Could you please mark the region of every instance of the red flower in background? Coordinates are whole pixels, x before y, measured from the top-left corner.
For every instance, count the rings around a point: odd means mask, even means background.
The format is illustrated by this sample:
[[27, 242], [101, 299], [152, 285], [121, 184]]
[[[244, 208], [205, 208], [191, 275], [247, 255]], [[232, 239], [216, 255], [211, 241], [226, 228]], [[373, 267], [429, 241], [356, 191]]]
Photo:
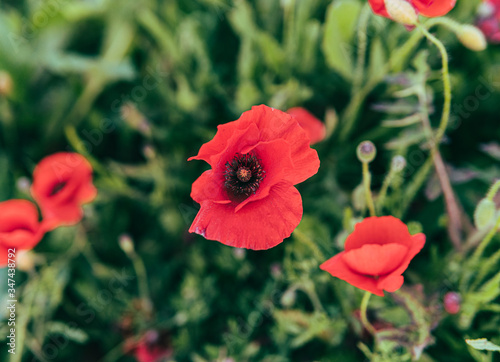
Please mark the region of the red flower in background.
[[479, 7], [477, 24], [478, 28], [482, 31], [490, 43], [500, 44], [500, 0], [484, 0], [480, 7]]
[[203, 173], [193, 184], [191, 197], [202, 206], [189, 230], [199, 234], [210, 240], [217, 240], [226, 245], [257, 250], [268, 249], [277, 245], [290, 235], [302, 218], [302, 201], [299, 192], [293, 185], [302, 182], [316, 173], [319, 167], [319, 159], [315, 150], [311, 149], [309, 137], [293, 117], [281, 111], [263, 105], [257, 106], [246, 112], [236, 121], [218, 126], [218, 131], [212, 140], [202, 146], [197, 156], [188, 159], [204, 160], [211, 165], [211, 169]]
[[410, 234], [406, 225], [397, 218], [390, 216], [370, 217], [355, 225], [354, 232], [347, 237], [345, 244], [345, 250], [322, 264], [320, 268], [328, 272], [332, 275], [347, 282], [356, 287], [380, 296], [384, 295], [383, 291], [394, 292], [402, 286], [404, 279], [401, 274], [406, 270], [411, 260], [423, 247], [425, 243], [425, 235], [421, 233], [414, 235]]
[[168, 334], [153, 330], [148, 330], [135, 345], [132, 349], [132, 353], [139, 362], [157, 362], [171, 357], [173, 353]]
[[321, 141], [325, 138], [326, 134], [326, 129], [325, 124], [304, 108], [300, 107], [295, 107], [285, 111], [294, 117], [298, 122], [301, 127], [305, 130], [308, 135], [310, 139], [310, 143], [313, 144], [317, 143]]
[[36, 167], [33, 174], [33, 183], [31, 189], [32, 196], [36, 201], [41, 209], [46, 227], [50, 230], [62, 225], [73, 225], [79, 222], [83, 215], [81, 206], [91, 201], [96, 197], [97, 191], [92, 182], [92, 168], [89, 162], [82, 156], [76, 153], [57, 153], [42, 159]]
[[[411, 4], [415, 10], [417, 14], [420, 14], [426, 17], [437, 17], [442, 16], [446, 14], [454, 8], [456, 0], [400, 0], [405, 1]], [[391, 18], [388, 13], [385, 4], [385, 0], [368, 0], [371, 7], [374, 13], [381, 16]]]
[[44, 227], [40, 224], [38, 211], [35, 205], [27, 200], [14, 199], [9, 201], [0, 202], [0, 267], [7, 265], [8, 257], [8, 249], [15, 248], [17, 253], [20, 250], [32, 249], [42, 238], [45, 232]]

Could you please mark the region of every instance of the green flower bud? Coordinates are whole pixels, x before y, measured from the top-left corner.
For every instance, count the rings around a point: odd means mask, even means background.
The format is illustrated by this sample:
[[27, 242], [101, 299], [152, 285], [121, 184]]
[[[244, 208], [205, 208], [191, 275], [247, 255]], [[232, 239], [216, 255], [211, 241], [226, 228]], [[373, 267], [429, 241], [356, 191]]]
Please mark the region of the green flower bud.
[[481, 51], [485, 50], [487, 46], [487, 42], [485, 37], [481, 30], [476, 27], [472, 25], [462, 25], [457, 33], [457, 37], [464, 46], [471, 50], [476, 51]]
[[482, 199], [477, 206], [474, 215], [474, 221], [476, 226], [479, 230], [483, 229], [489, 225], [493, 220], [495, 216], [496, 210], [495, 204], [492, 200], [486, 199]]
[[359, 211], [363, 211], [366, 207], [366, 199], [363, 182], [361, 184], [356, 187], [353, 191], [352, 196], [352, 203], [355, 210]]
[[394, 157], [393, 158], [391, 162], [391, 167], [393, 171], [397, 172], [401, 172], [406, 166], [406, 160], [403, 156], [399, 155], [398, 155]]
[[281, 304], [285, 307], [290, 307], [294, 305], [296, 298], [296, 293], [295, 288], [290, 288], [282, 295], [281, 300]]
[[407, 226], [410, 234], [413, 235], [424, 232], [423, 231], [423, 227], [422, 224], [416, 221], [411, 221], [407, 223]]
[[131, 237], [127, 234], [121, 234], [119, 238], [119, 243], [120, 247], [125, 253], [126, 254], [130, 256], [131, 255], [134, 253], [134, 245]]
[[370, 163], [375, 158], [376, 154], [376, 148], [374, 144], [370, 141], [363, 141], [358, 145], [357, 152], [357, 156], [360, 161], [364, 163]]

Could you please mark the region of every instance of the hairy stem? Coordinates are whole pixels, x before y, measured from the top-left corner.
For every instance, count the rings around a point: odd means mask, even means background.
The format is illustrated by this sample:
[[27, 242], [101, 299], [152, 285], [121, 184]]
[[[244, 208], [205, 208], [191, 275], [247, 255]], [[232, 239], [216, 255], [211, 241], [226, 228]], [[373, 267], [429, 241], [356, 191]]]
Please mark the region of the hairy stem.
[[376, 216], [375, 208], [372, 195], [370, 186], [371, 182], [371, 176], [369, 170], [368, 163], [363, 161], [362, 165], [363, 181], [364, 187], [364, 191], [368, 208], [370, 212], [370, 216]]
[[[438, 49], [441, 55], [442, 61], [442, 75], [444, 91], [444, 102], [441, 120], [439, 127], [434, 137], [430, 140], [431, 144], [431, 153], [436, 171], [443, 191], [447, 212], [449, 217], [448, 230], [448, 234], [456, 250], [460, 250], [462, 245], [462, 225], [461, 208], [458, 203], [454, 193], [441, 155], [439, 151], [439, 145], [446, 131], [449, 121], [451, 105], [451, 85], [448, 64], [448, 55], [442, 42], [433, 35], [423, 26], [418, 27], [430, 42], [431, 41]], [[424, 128], [430, 129], [430, 122], [426, 113], [423, 118]], [[427, 105], [424, 103], [424, 107]]]
[[372, 294], [370, 292], [366, 291], [363, 297], [360, 308], [360, 315], [361, 321], [364, 327], [370, 334], [374, 336], [376, 333], [376, 331], [372, 324], [369, 321], [367, 317], [367, 309], [370, 298]]

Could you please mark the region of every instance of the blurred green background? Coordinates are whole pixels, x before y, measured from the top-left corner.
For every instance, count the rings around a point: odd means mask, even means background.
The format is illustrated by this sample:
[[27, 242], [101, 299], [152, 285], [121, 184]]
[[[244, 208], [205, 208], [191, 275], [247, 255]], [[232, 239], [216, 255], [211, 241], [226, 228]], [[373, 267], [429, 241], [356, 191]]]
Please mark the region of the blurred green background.
[[[389, 296], [372, 298], [370, 318], [399, 328], [403, 340], [382, 344], [372, 360], [405, 361], [412, 356], [423, 361], [472, 361], [495, 357], [470, 351], [463, 339], [485, 337], [500, 343], [498, 286], [489, 300], [472, 303], [467, 316], [450, 316], [443, 312], [442, 297], [447, 291], [460, 289], [460, 264], [447, 237], [445, 211], [438, 181], [424, 162], [428, 155], [422, 132], [416, 125], [402, 129], [385, 127], [383, 121], [402, 118], [420, 110], [413, 97], [402, 98], [397, 92], [414, 84], [425, 84], [433, 126], [438, 124], [443, 100], [439, 55], [431, 43], [421, 39], [398, 67], [383, 71], [389, 59], [415, 31], [372, 14], [363, 0], [170, 0], [162, 1], [60, 0], [38, 1], [3, 1], [0, 9], [0, 200], [30, 197], [28, 187], [34, 165], [45, 156], [58, 151], [80, 151], [93, 164], [99, 197], [85, 208], [87, 214], [80, 225], [52, 231], [27, 258], [26, 273], [17, 273], [17, 287], [20, 294], [17, 361], [134, 361], [128, 346], [152, 329], [162, 336], [154, 344], [172, 351], [169, 359], [183, 361], [364, 361], [367, 357], [358, 343], [373, 346], [355, 314], [363, 293], [319, 270], [318, 265], [341, 250], [346, 235], [366, 210], [354, 191], [361, 181], [361, 167], [354, 152], [359, 141], [370, 139], [378, 146], [378, 157], [371, 166], [374, 190], [380, 189], [393, 155], [406, 155], [408, 167], [389, 194], [383, 213], [395, 215], [427, 235], [427, 246], [412, 262], [404, 278], [409, 286], [423, 284], [423, 290], [407, 289], [415, 309]], [[322, 163], [319, 173], [298, 187], [303, 197], [304, 218], [294, 235], [275, 248], [261, 252], [234, 249], [186, 232], [199, 207], [189, 197], [192, 182], [208, 167], [202, 163], [185, 161], [216, 133], [216, 125], [237, 119], [244, 110], [261, 103], [283, 110], [302, 105], [328, 124], [329, 138], [316, 146]], [[477, 54], [463, 47], [451, 31], [439, 26], [433, 29], [449, 50], [453, 93], [451, 125], [441, 149], [457, 194], [469, 216], [500, 172], [499, 117], [500, 51], [497, 45]], [[479, 0], [460, 0], [449, 16], [461, 23], [474, 23]], [[128, 255], [120, 248], [119, 240], [132, 239], [137, 253]], [[8, 359], [6, 344], [2, 343], [0, 360]], [[355, 32], [362, 18], [367, 29]], [[3, 321], [0, 336], [8, 335]], [[498, 269], [498, 262], [491, 265], [491, 273]], [[491, 250], [498, 250], [498, 239]]]

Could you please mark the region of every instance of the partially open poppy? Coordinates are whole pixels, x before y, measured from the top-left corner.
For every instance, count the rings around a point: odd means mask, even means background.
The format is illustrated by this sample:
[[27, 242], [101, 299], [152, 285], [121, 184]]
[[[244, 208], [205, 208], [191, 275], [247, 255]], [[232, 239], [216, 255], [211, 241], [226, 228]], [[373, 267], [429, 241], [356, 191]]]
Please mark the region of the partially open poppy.
[[25, 250], [32, 249], [42, 238], [45, 231], [39, 221], [39, 216], [38, 211], [35, 205], [29, 201], [18, 199], [9, 200], [0, 203], [0, 267], [7, 265], [9, 249], [15, 249], [15, 253], [21, 250]]
[[328, 272], [332, 275], [347, 282], [356, 287], [380, 296], [384, 295], [383, 291], [394, 292], [402, 286], [404, 279], [402, 275], [415, 255], [422, 249], [425, 243], [425, 235], [421, 233], [413, 235], [409, 233], [407, 226], [397, 218], [389, 216], [370, 217], [355, 225], [355, 229], [347, 238], [345, 244], [345, 250], [322, 264], [320, 268]]
[[[409, 3], [414, 9], [417, 14], [420, 14], [426, 17], [437, 17], [442, 16], [446, 14], [454, 8], [456, 0], [399, 0], [397, 1], [405, 2]], [[368, 0], [371, 7], [374, 13], [384, 17], [391, 18], [388, 12], [386, 4], [386, 0]]]
[[48, 156], [41, 160], [34, 170], [31, 191], [33, 197], [37, 202], [41, 209], [45, 225], [50, 229], [63, 225], [72, 225], [78, 223], [81, 219], [83, 215], [81, 206], [91, 201], [96, 197], [97, 191], [92, 182], [92, 168], [89, 162], [82, 156], [76, 153], [67, 153], [63, 152]]
[[280, 243], [291, 234], [302, 218], [302, 201], [299, 192], [293, 185], [302, 182], [316, 173], [319, 167], [319, 159], [315, 150], [311, 149], [309, 137], [293, 117], [281, 111], [260, 104], [245, 113], [236, 121], [218, 126], [218, 131], [212, 140], [202, 146], [197, 156], [188, 159], [204, 160], [211, 165], [211, 169], [203, 173], [193, 184], [191, 197], [202, 206], [189, 230], [199, 234], [210, 240], [217, 240], [226, 245], [257, 250], [268, 249]]
[[300, 107], [295, 107], [287, 110], [286, 112], [296, 118], [300, 126], [305, 130], [308, 135], [310, 139], [311, 144], [317, 143], [321, 141], [325, 138], [326, 134], [326, 129], [325, 124], [304, 108]]

